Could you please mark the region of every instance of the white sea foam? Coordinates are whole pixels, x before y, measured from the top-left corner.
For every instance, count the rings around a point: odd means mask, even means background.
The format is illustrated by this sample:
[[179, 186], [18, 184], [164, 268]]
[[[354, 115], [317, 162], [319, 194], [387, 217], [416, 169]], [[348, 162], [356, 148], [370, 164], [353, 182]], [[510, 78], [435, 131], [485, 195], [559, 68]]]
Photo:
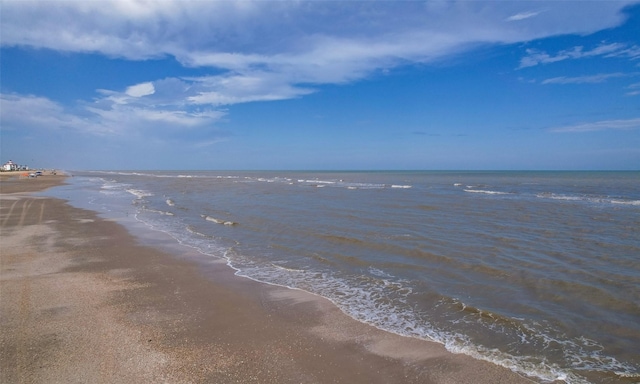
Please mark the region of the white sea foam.
[[584, 195], [568, 195], [564, 194], [544, 193], [539, 193], [535, 197], [546, 199], [565, 201], [576, 202], [580, 202], [598, 204], [612, 204], [621, 205], [640, 206], [640, 200], [625, 200], [617, 198], [603, 197]]
[[[344, 188], [352, 190], [363, 189], [382, 189], [387, 187], [392, 188], [410, 188], [413, 186], [407, 185], [392, 185], [388, 186], [384, 184], [372, 183], [350, 182], [342, 179], [338, 180], [305, 179], [298, 179], [297, 182], [300, 185], [316, 187], [325, 187], [325, 186], [337, 188]], [[292, 184], [291, 182], [288, 184]]]
[[618, 200], [614, 199], [610, 201], [613, 204], [618, 204], [627, 205], [640, 206], [640, 200]]
[[206, 215], [199, 215], [207, 221], [213, 222], [218, 224], [222, 224], [226, 221], [218, 219], [217, 219], [213, 217]]
[[300, 272], [304, 272], [304, 270], [300, 269], [285, 267], [284, 266], [273, 263], [271, 263], [272, 266], [278, 269], [279, 269], [291, 272], [296, 272], [296, 273]]
[[142, 199], [145, 197], [149, 197], [155, 195], [152, 193], [147, 191], [136, 189], [127, 189], [126, 191], [131, 194], [137, 197], [137, 199]]
[[159, 214], [169, 216], [174, 216], [174, 213], [166, 211], [151, 209], [145, 206], [143, 208], [145, 211]]
[[337, 188], [338, 187], [350, 189], [381, 189], [385, 188], [385, 184], [365, 183], [345, 182], [342, 181], [336, 184]]
[[464, 189], [465, 192], [476, 193], [486, 194], [495, 195], [507, 195], [511, 193], [497, 191], [485, 190], [484, 190]]
[[190, 226], [187, 226], [186, 229], [188, 232], [196, 235], [202, 237], [209, 237], [209, 236], [203, 233], [197, 231]]
[[357, 320], [399, 335], [419, 338], [442, 343], [446, 349], [454, 353], [461, 353], [505, 367], [519, 373], [551, 382], [557, 380], [573, 384], [584, 384], [589, 382], [579, 376], [552, 364], [532, 362], [527, 356], [520, 357], [475, 344], [465, 335], [455, 332], [439, 330], [424, 318], [420, 318], [415, 312], [400, 310], [396, 305], [405, 301], [397, 297], [395, 304], [385, 298], [389, 297], [389, 288], [394, 292], [404, 292], [406, 298], [414, 292], [409, 286], [404, 289], [404, 283], [387, 280], [392, 277], [387, 273], [378, 269], [369, 270], [375, 275], [381, 276], [380, 284], [368, 284], [364, 286], [335, 277], [327, 273], [322, 273], [320, 277], [315, 273], [293, 268], [287, 268], [273, 265], [276, 269], [269, 270], [259, 267], [239, 268], [237, 274], [259, 281], [266, 281], [276, 285], [281, 285], [309, 291], [324, 297], [335, 303], [343, 312]]
[[370, 266], [369, 268], [369, 272], [373, 275], [384, 278], [393, 278], [393, 276], [386, 272], [377, 268]]
[[220, 224], [228, 226], [233, 226], [238, 224], [232, 221], [218, 219], [207, 215], [201, 214], [203, 215], [199, 215], [207, 221], [213, 222], [217, 224]]
[[336, 181], [332, 181], [314, 180], [308, 180], [306, 181], [310, 183], [327, 184], [336, 184]]
[[[335, 277], [334, 273], [313, 271], [275, 265], [271, 268], [266, 268], [262, 265], [241, 265], [247, 260], [236, 265], [236, 258], [231, 258], [228, 263], [238, 270], [237, 274], [259, 281], [304, 290], [327, 298], [333, 302], [344, 312], [355, 319], [396, 334], [440, 342], [452, 353], [461, 353], [502, 366], [518, 373], [545, 381], [563, 381], [570, 384], [584, 384], [590, 382], [574, 371], [537, 357], [527, 356], [518, 356], [473, 342], [469, 337], [458, 332], [440, 329], [431, 324], [428, 319], [416, 312], [402, 309], [401, 305], [408, 305], [406, 300], [414, 293], [410, 284], [402, 281], [393, 281], [393, 276], [383, 270], [369, 266], [369, 271], [374, 277], [363, 276], [353, 281]], [[581, 354], [589, 343], [578, 340], [564, 340], [547, 333], [542, 327], [531, 328], [528, 336], [523, 334], [520, 336], [525, 344], [536, 343], [546, 340], [550, 343], [550, 347], [560, 345], [566, 352], [569, 361], [573, 354]], [[591, 362], [593, 370], [609, 370], [619, 375], [635, 375], [633, 367], [618, 362], [612, 358], [598, 354], [602, 347], [598, 345], [592, 346]], [[476, 316], [485, 319], [486, 327], [492, 330], [495, 324], [486, 319], [494, 319], [491, 313], [479, 311]], [[588, 369], [573, 365], [570, 369]]]
[[106, 183], [101, 186], [101, 189], [105, 190], [116, 189], [121, 189], [122, 185], [118, 183], [112, 182], [104, 182]]

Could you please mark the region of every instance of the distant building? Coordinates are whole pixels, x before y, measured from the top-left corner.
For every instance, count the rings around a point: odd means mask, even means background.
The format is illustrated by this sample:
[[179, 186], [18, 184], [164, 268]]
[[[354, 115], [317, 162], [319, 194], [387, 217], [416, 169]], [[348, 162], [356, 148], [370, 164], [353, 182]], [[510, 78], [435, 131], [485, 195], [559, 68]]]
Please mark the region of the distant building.
[[17, 164], [13, 163], [12, 160], [10, 160], [2, 166], [2, 170], [5, 171], [12, 171], [17, 170]]
[[11, 160], [9, 160], [9, 161], [2, 165], [2, 167], [0, 170], [5, 171], [10, 171], [29, 170], [28, 166], [21, 166], [15, 163]]

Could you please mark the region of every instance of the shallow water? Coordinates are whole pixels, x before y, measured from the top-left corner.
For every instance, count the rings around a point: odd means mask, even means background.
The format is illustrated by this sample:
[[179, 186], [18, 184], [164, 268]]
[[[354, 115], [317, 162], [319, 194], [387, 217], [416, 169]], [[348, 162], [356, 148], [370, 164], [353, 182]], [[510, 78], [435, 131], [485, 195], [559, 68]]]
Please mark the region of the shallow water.
[[199, 249], [205, 257], [225, 257], [240, 275], [273, 284], [300, 288], [327, 297], [352, 317], [395, 333], [442, 342], [450, 350], [485, 359], [542, 381], [561, 380], [568, 382], [638, 382], [640, 378], [640, 172], [164, 172], [75, 172], [71, 186], [55, 188], [51, 193], [114, 217], [129, 215], [153, 228], [170, 234], [180, 243]]

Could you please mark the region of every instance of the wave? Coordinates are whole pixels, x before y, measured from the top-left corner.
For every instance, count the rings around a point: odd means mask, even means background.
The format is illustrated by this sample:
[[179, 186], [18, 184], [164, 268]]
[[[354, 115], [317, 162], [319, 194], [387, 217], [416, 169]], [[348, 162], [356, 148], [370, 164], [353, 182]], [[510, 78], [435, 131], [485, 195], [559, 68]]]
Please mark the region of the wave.
[[187, 231], [192, 234], [196, 235], [196, 236], [208, 239], [214, 239], [214, 237], [198, 231], [192, 226], [191, 225], [187, 225], [186, 228]]
[[285, 271], [294, 272], [304, 272], [304, 270], [302, 269], [293, 268], [287, 267], [273, 263], [271, 263], [271, 266]]
[[572, 195], [549, 193], [548, 192], [536, 194], [536, 197], [544, 199], [559, 200], [563, 201], [578, 202], [592, 203], [599, 204], [612, 204], [621, 205], [640, 206], [640, 200], [636, 200], [620, 198], [603, 197], [599, 196], [581, 195]]
[[[478, 186], [467, 186], [467, 188], [463, 190], [464, 192], [491, 195], [517, 195], [524, 198], [531, 198], [535, 195], [535, 198], [580, 203], [607, 205], [629, 206], [634, 207], [640, 207], [640, 200], [630, 198], [605, 196], [574, 194], [566, 194], [547, 192], [535, 193], [519, 193], [498, 191], [486, 189], [473, 189]], [[456, 182], [455, 186], [460, 186], [460, 184]]]
[[352, 244], [362, 244], [366, 243], [363, 240], [351, 237], [342, 236], [338, 235], [327, 235], [323, 234], [318, 236], [320, 237], [333, 242]]
[[[388, 185], [377, 183], [371, 183], [353, 182], [347, 181], [340, 179], [332, 180], [310, 179], [298, 179], [297, 181], [298, 185], [310, 186], [315, 187], [323, 187], [327, 186], [337, 188], [345, 188], [350, 190], [367, 189], [401, 188], [410, 188], [413, 186], [407, 185]], [[292, 182], [289, 184], [293, 184]]]
[[337, 186], [344, 188], [351, 189], [381, 189], [385, 188], [385, 185], [381, 184], [358, 183], [357, 183], [341, 183]]
[[[463, 323], [484, 328], [495, 338], [507, 337], [520, 340], [514, 351], [503, 351], [482, 343], [470, 340], [466, 335], [444, 332], [439, 335], [446, 348], [455, 353], [462, 353], [503, 366], [517, 372], [546, 381], [563, 381], [567, 383], [590, 383], [577, 372], [584, 371], [594, 371], [602, 373], [610, 373], [620, 377], [639, 377], [637, 368], [630, 364], [624, 363], [604, 354], [604, 347], [596, 341], [583, 337], [569, 337], [548, 324], [525, 319], [506, 316], [466, 304], [457, 299], [443, 297], [437, 306], [445, 305], [452, 322]], [[521, 349], [527, 346], [538, 346], [542, 349], [529, 355]], [[564, 364], [551, 363], [547, 360], [551, 354], [557, 354]]]
[[614, 200], [616, 199], [612, 200], [609, 202], [613, 204], [632, 205], [635, 206], [640, 206], [640, 200]]
[[164, 174], [160, 173], [138, 172], [112, 171], [84, 171], [88, 173], [101, 174], [121, 176], [138, 176], [156, 178], [196, 178], [209, 179], [213, 178], [218, 179], [237, 179], [241, 176], [214, 175], [188, 174]]
[[496, 191], [486, 190], [478, 190], [468, 189], [464, 189], [465, 192], [473, 193], [477, 193], [495, 195], [508, 195], [512, 193]]
[[150, 212], [168, 216], [174, 216], [174, 213], [166, 211], [151, 209], [145, 206], [145, 207], [142, 208], [147, 212]]
[[145, 197], [149, 197], [155, 195], [152, 193], [147, 191], [135, 189], [126, 189], [126, 193], [127, 192], [137, 197], [137, 199], [142, 199]]
[[[413, 288], [402, 280], [394, 281], [392, 276], [386, 272], [376, 269], [368, 270], [374, 276], [361, 276], [354, 281], [343, 280], [328, 272], [321, 273], [283, 267], [274, 265], [275, 269], [267, 270], [253, 267], [241, 268], [238, 274], [256, 280], [303, 290], [325, 297], [338, 306], [344, 313], [357, 320], [399, 335], [433, 341], [443, 344], [448, 351], [467, 355], [499, 365], [529, 377], [535, 377], [547, 382], [560, 381], [575, 384], [587, 384], [588, 380], [571, 371], [569, 367], [562, 367], [535, 356], [519, 356], [474, 342], [468, 336], [452, 330], [445, 330], [431, 323], [429, 319], [422, 317], [414, 311], [401, 310], [396, 304], [401, 303], [408, 304], [407, 300], [414, 294]], [[518, 323], [518, 319], [512, 319], [461, 304], [457, 307], [464, 312], [463, 316], [470, 317], [469, 322], [482, 322], [488, 327], [499, 329]], [[614, 368], [617, 375], [635, 375], [633, 368], [601, 355], [602, 359], [595, 359], [592, 363], [600, 369], [608, 370]], [[550, 341], [557, 339], [547, 335], [539, 336], [535, 333], [540, 330], [521, 325], [518, 328], [525, 343], [535, 342], [537, 336]], [[572, 342], [579, 346], [583, 344], [578, 340]]]
[[213, 222], [217, 224], [220, 224], [228, 226], [234, 226], [238, 224], [232, 221], [228, 221], [219, 219], [206, 215], [202, 214], [203, 215], [199, 215], [207, 221]]

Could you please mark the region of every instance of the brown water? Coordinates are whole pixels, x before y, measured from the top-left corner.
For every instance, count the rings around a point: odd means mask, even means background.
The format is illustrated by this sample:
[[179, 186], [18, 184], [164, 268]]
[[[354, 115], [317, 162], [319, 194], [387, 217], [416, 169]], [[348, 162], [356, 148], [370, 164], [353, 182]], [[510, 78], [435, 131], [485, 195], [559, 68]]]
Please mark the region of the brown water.
[[93, 172], [75, 175], [72, 187], [61, 187], [57, 191], [81, 190], [72, 200], [93, 205], [94, 209], [115, 215], [132, 214], [152, 228], [170, 233], [178, 242], [200, 249], [206, 257], [224, 257], [242, 275], [265, 282], [304, 289], [329, 298], [352, 317], [398, 334], [439, 341], [452, 351], [464, 353], [502, 365], [541, 381], [562, 380], [569, 382], [639, 382], [640, 373], [640, 172], [185, 172]]

